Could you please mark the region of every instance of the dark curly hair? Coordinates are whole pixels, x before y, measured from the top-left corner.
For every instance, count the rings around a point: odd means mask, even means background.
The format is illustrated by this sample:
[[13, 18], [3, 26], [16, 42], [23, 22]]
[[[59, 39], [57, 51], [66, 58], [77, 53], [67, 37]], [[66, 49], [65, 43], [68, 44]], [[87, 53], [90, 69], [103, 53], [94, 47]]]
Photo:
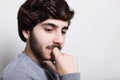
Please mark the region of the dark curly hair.
[[66, 1], [64, 0], [27, 0], [20, 8], [18, 12], [18, 17], [17, 15], [18, 21], [18, 27], [19, 35], [22, 40], [22, 41], [26, 42], [26, 39], [22, 33], [22, 30], [32, 30], [35, 25], [44, 21], [48, 19], [48, 18], [57, 19], [65, 21], [68, 21], [70, 25], [70, 20], [73, 18], [74, 14], [74, 10], [70, 9]]

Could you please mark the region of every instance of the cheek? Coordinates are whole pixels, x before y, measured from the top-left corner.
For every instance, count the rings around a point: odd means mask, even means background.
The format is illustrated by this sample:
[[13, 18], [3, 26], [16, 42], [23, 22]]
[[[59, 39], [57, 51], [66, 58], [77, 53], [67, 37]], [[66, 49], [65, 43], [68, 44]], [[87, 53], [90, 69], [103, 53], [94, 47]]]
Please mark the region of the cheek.
[[35, 31], [35, 35], [38, 42], [44, 45], [44, 44], [48, 44], [52, 39], [52, 36], [51, 36], [47, 34], [43, 31], [38, 29], [38, 30]]
[[39, 35], [38, 37], [37, 35], [37, 39], [40, 44], [44, 47], [49, 46], [47, 45], [51, 44], [52, 41], [52, 37], [48, 35]]

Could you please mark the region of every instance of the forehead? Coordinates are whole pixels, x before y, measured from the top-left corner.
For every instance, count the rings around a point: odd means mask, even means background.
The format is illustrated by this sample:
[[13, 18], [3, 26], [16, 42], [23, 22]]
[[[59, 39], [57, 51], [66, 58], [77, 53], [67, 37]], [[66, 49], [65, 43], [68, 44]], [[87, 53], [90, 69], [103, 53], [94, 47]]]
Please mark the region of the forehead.
[[68, 27], [68, 21], [66, 21], [55, 19], [48, 19], [46, 20], [40, 24], [49, 23], [59, 26], [57, 27]]

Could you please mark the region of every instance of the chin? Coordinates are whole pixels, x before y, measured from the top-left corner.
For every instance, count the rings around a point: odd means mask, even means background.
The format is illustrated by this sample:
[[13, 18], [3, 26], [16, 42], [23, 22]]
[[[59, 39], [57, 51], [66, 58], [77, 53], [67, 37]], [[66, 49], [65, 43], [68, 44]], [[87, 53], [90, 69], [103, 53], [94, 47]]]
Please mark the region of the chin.
[[47, 55], [43, 57], [47, 60], [51, 60], [51, 56], [49, 55]]
[[44, 57], [47, 61], [48, 60], [52, 61], [52, 52], [53, 51], [49, 50], [44, 53], [45, 54]]

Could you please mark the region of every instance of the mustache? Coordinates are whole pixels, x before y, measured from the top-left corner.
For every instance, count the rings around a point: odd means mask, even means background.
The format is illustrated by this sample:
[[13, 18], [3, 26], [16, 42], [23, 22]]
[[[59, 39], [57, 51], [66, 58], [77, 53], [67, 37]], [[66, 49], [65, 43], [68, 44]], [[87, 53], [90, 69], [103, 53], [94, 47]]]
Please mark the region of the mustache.
[[45, 48], [50, 49], [54, 49], [56, 47], [60, 50], [63, 48], [58, 44], [52, 44], [54, 45], [50, 45]]

